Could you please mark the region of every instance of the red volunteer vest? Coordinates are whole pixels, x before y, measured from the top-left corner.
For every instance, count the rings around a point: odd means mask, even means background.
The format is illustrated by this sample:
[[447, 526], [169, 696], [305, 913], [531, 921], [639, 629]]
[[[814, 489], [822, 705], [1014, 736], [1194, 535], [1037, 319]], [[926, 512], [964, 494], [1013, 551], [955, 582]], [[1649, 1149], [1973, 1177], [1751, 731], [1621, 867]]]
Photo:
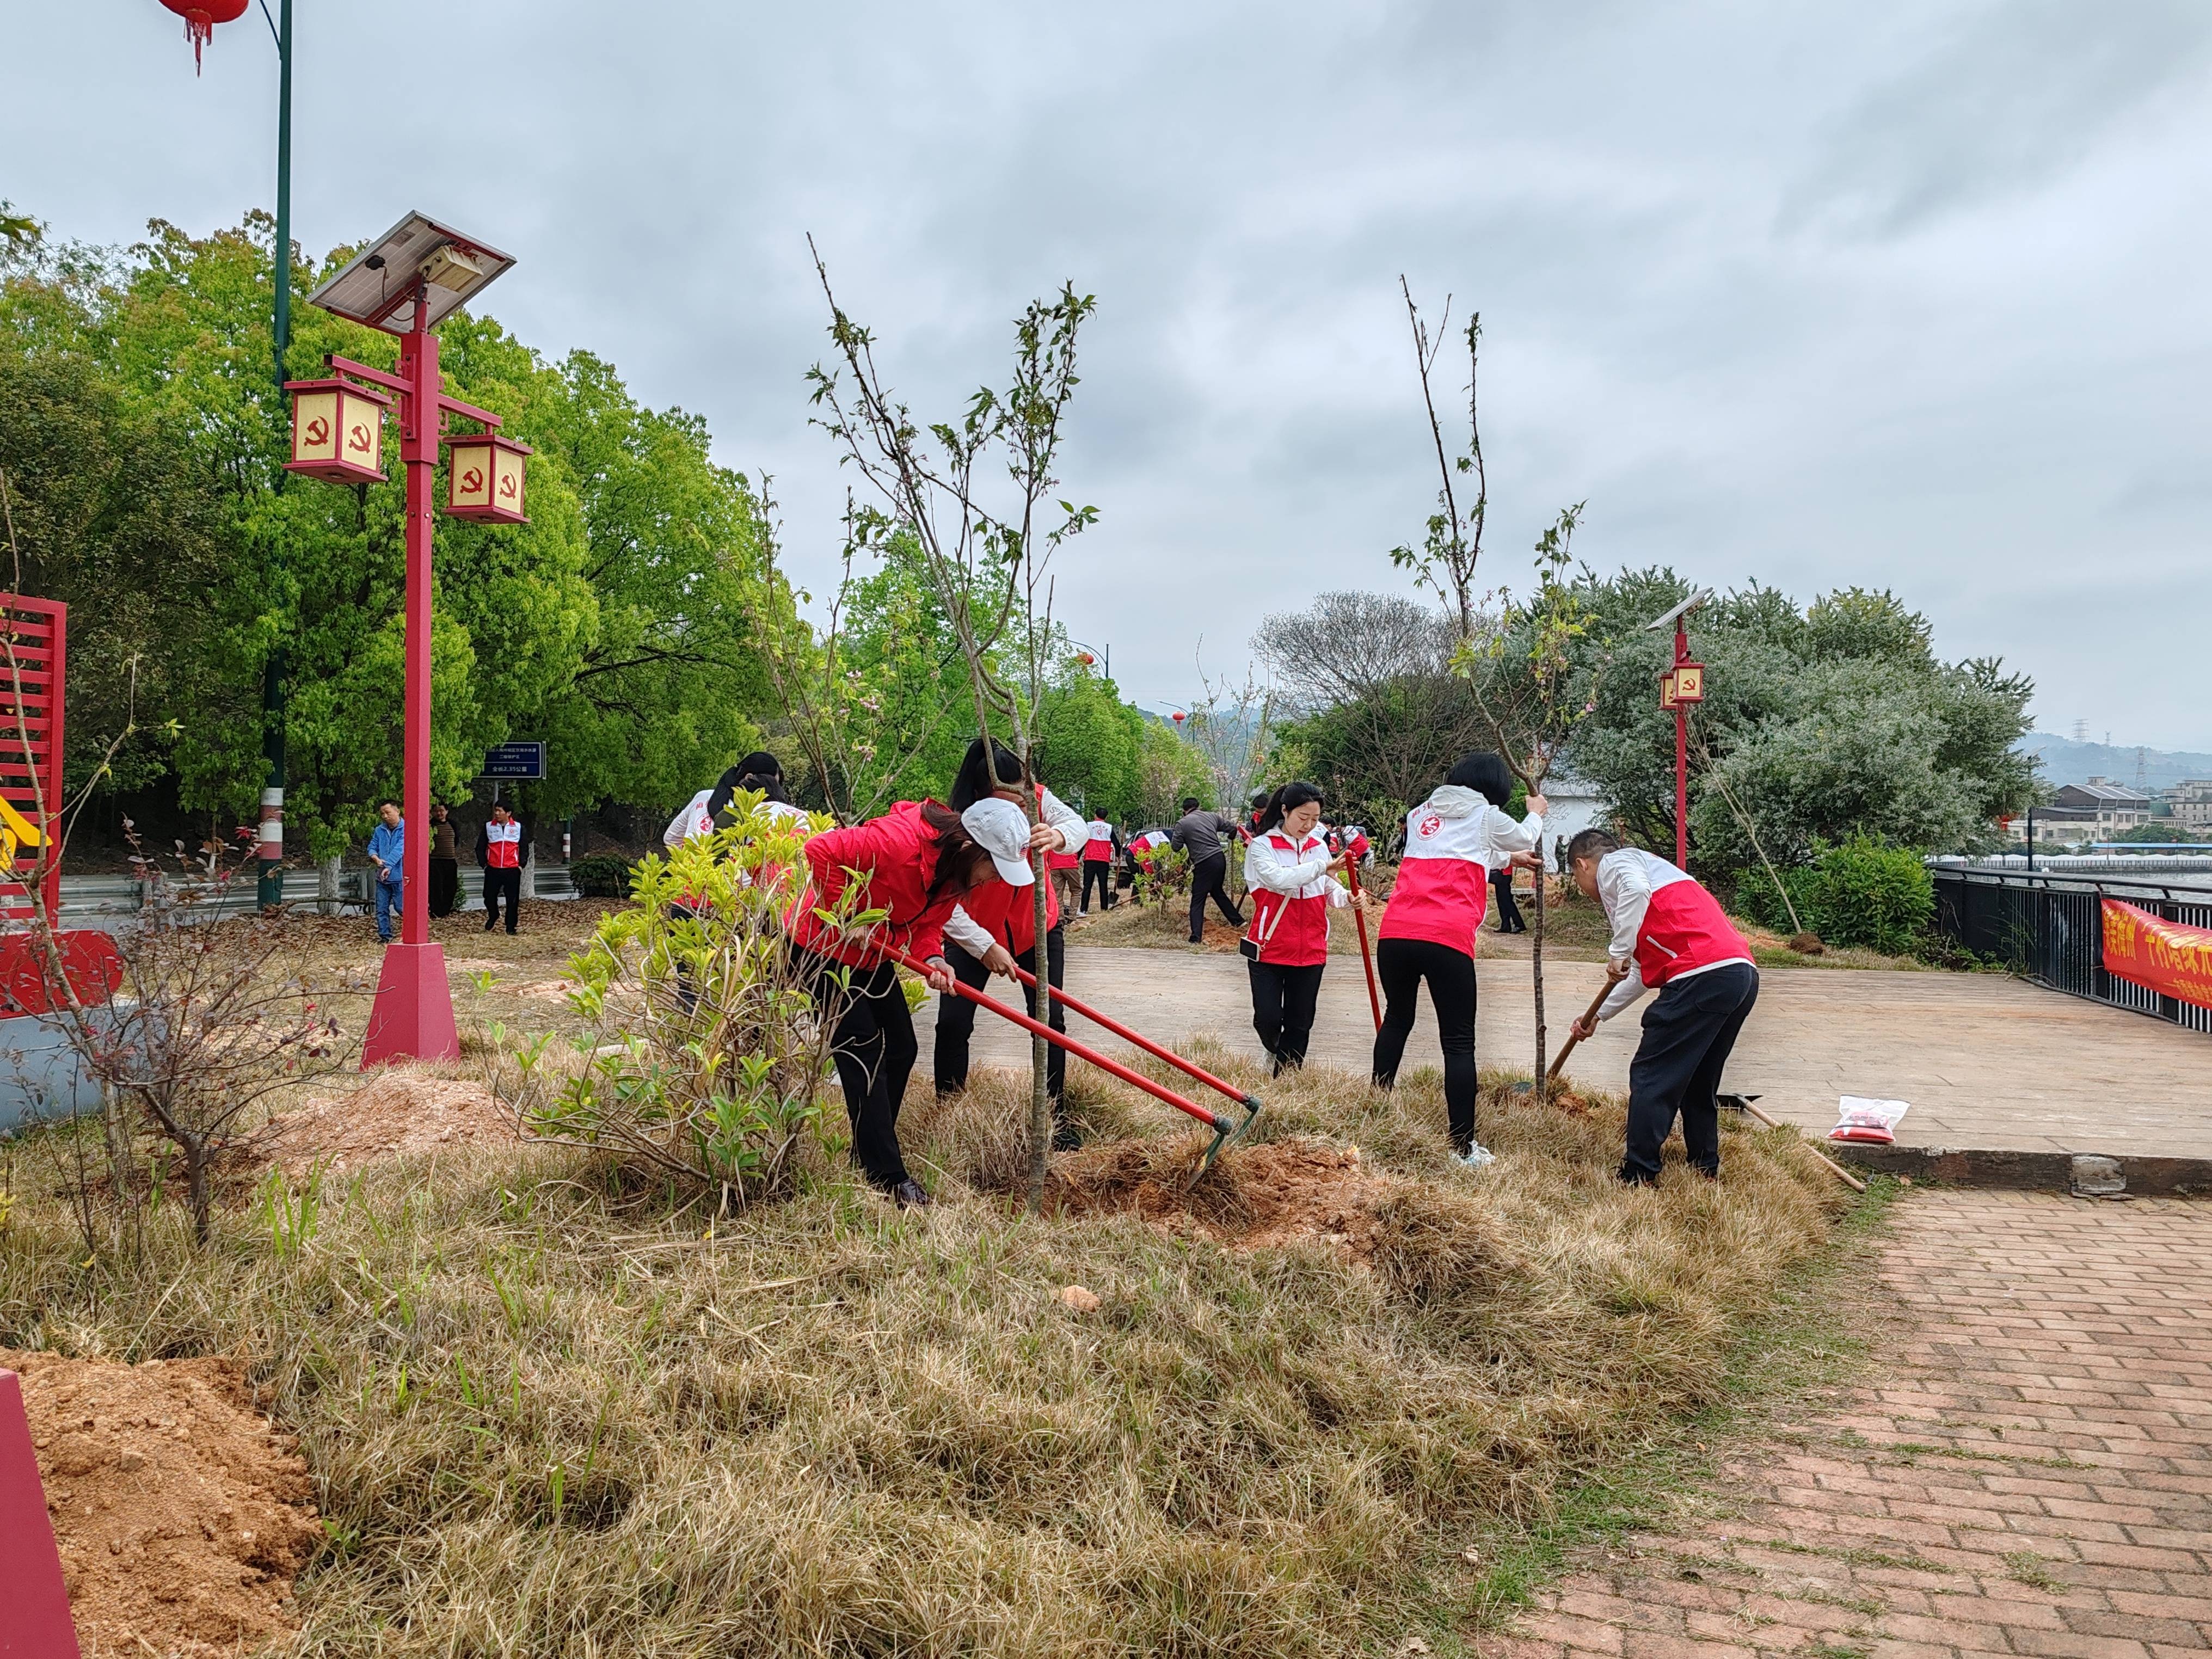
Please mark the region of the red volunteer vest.
[[521, 831], [520, 821], [511, 821], [504, 826], [496, 823], [487, 823], [485, 831], [488, 841], [486, 857], [488, 868], [502, 869], [519, 868], [519, 845]]
[[[1254, 910], [1244, 936], [1259, 946], [1259, 961], [1273, 965], [1308, 966], [1324, 963], [1328, 956], [1328, 898], [1325, 895], [1299, 899], [1255, 886], [1248, 892]], [[1302, 848], [1278, 830], [1264, 838], [1275, 848], [1295, 858]], [[1320, 845], [1316, 838], [1309, 838], [1304, 851]]]
[[1644, 982], [1656, 988], [1690, 970], [1734, 959], [1751, 960], [1752, 951], [1711, 894], [1693, 879], [1685, 878], [1656, 888], [1652, 893], [1635, 945], [1634, 955]]
[[1085, 861], [1111, 862], [1113, 846], [1110, 833], [1103, 836], [1094, 836], [1085, 842], [1081, 854]]

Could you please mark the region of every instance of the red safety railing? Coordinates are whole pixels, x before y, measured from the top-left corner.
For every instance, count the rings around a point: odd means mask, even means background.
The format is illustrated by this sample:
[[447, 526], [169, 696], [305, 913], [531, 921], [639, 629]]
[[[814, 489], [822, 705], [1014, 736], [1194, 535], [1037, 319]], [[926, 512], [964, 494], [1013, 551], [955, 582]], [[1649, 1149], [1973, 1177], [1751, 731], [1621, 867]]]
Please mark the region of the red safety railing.
[[0, 593], [0, 796], [41, 834], [40, 846], [19, 848], [13, 867], [0, 868], [0, 927], [26, 925], [34, 915], [33, 883], [42, 891], [47, 917], [58, 921], [60, 806], [63, 787], [64, 696], [66, 672], [66, 605], [11, 593]]

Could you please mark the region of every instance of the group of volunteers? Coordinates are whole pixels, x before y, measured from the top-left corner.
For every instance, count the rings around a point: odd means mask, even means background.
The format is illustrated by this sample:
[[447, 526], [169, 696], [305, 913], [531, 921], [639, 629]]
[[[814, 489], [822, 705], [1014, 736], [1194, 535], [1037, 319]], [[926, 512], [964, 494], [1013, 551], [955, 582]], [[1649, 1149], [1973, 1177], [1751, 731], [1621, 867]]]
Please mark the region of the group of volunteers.
[[[498, 927], [503, 900], [507, 934], [517, 933], [522, 869], [531, 862], [531, 834], [507, 803], [495, 801], [477, 836], [474, 856], [481, 872], [486, 933]], [[399, 802], [388, 798], [379, 804], [378, 818], [366, 845], [372, 873], [373, 910], [379, 941], [387, 943], [407, 902], [404, 891], [406, 830]], [[446, 804], [433, 803], [427, 860], [427, 916], [441, 920], [453, 914], [459, 902], [459, 860], [455, 831]]]
[[[1114, 903], [1116, 833], [1109, 820], [1079, 815], [1042, 784], [1024, 784], [1022, 761], [1003, 744], [978, 738], [968, 748], [946, 801], [902, 802], [869, 822], [815, 832], [804, 842], [805, 878], [784, 919], [798, 977], [834, 1023], [830, 1044], [853, 1132], [853, 1157], [869, 1182], [906, 1208], [931, 1201], [904, 1162], [896, 1126], [920, 1046], [897, 967], [914, 963], [939, 997], [933, 1079], [941, 1096], [966, 1087], [976, 1006], [958, 988], [981, 992], [994, 975], [1019, 981], [1034, 1018], [1038, 974], [1057, 990], [1065, 976], [1066, 917]], [[1581, 1039], [1656, 988], [1633, 1065], [1622, 1181], [1656, 1182], [1662, 1145], [1679, 1115], [1689, 1164], [1708, 1176], [1718, 1172], [1717, 1092], [1723, 1068], [1758, 993], [1750, 950], [1711, 894], [1680, 869], [1601, 830], [1583, 830], [1567, 846], [1567, 864], [1579, 890], [1601, 905], [1611, 926], [1606, 998], [1573, 1028]], [[1478, 1137], [1475, 1043], [1478, 935], [1500, 875], [1541, 867], [1545, 798], [1533, 793], [1518, 821], [1506, 811], [1514, 782], [1498, 755], [1468, 754], [1406, 818], [1401, 864], [1376, 930], [1374, 965], [1385, 1003], [1370, 1060], [1374, 1085], [1394, 1088], [1424, 985], [1439, 1028], [1449, 1139], [1459, 1163], [1478, 1170], [1495, 1160]], [[1129, 838], [1132, 853], [1173, 844], [1192, 857], [1191, 938], [1198, 941], [1210, 902], [1238, 930], [1252, 1001], [1252, 1024], [1277, 1076], [1305, 1062], [1330, 950], [1330, 910], [1374, 905], [1346, 876], [1373, 854], [1364, 829], [1324, 824], [1322, 791], [1296, 781], [1255, 796], [1242, 823], [1188, 799], [1175, 827]], [[766, 810], [796, 817], [775, 756], [757, 750], [679, 811], [663, 838], [671, 848], [744, 821], [742, 794], [762, 796]], [[1053, 1046], [1048, 1080], [1057, 1150], [1078, 1142], [1064, 1104], [1066, 1052]], [[1225, 877], [1229, 843], [1242, 842], [1249, 919], [1229, 896]], [[1034, 854], [1052, 872], [1039, 904]], [[1061, 998], [1053, 996], [1048, 1023], [1066, 1029]], [[863, 927], [832, 920], [864, 910], [877, 920]], [[1079, 884], [1055, 878], [1080, 867]]]

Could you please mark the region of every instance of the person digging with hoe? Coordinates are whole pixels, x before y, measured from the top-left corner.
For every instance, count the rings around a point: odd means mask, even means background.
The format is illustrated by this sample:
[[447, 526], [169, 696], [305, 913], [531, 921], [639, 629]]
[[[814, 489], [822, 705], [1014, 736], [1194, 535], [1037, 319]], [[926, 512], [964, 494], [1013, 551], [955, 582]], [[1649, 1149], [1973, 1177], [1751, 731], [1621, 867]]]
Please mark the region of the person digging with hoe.
[[1572, 877], [1583, 896], [1598, 900], [1612, 927], [1607, 975], [1611, 988], [1595, 1012], [1578, 1017], [1571, 1030], [1577, 1042], [1589, 1040], [1598, 1022], [1624, 1012], [1652, 988], [1660, 994], [1642, 1021], [1644, 1034], [1631, 1067], [1625, 1156], [1619, 1178], [1630, 1184], [1653, 1184], [1660, 1174], [1662, 1149], [1679, 1112], [1688, 1164], [1711, 1179], [1719, 1174], [1718, 1090], [1734, 1042], [1756, 1001], [1759, 980], [1748, 948], [1710, 891], [1675, 866], [1596, 828], [1576, 835], [1567, 848]]

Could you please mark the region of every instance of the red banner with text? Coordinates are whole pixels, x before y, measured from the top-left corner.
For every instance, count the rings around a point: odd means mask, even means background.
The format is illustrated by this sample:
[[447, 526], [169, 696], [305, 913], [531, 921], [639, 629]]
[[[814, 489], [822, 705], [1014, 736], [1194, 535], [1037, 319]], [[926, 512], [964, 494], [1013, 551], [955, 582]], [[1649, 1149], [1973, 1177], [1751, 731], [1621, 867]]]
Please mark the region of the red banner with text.
[[2197, 1006], [2212, 1008], [2212, 929], [2172, 922], [2138, 908], [2106, 897], [2101, 902], [2103, 963], [2109, 974]]

